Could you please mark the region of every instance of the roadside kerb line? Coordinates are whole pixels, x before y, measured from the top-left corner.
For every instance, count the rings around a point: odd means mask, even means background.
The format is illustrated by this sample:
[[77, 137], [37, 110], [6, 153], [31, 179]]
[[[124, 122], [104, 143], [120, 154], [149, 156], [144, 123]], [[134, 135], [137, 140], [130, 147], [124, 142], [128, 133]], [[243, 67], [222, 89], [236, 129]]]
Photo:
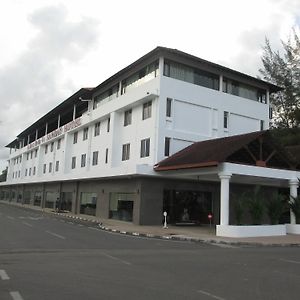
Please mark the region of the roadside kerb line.
[[10, 294], [13, 300], [23, 300], [23, 299], [19, 292], [17, 291], [11, 291]]
[[54, 233], [50, 231], [44, 231], [47, 233], [61, 239], [67, 239], [65, 237], [58, 234]]
[[3, 280], [9, 280], [10, 279], [5, 270], [0, 270], [0, 278]]

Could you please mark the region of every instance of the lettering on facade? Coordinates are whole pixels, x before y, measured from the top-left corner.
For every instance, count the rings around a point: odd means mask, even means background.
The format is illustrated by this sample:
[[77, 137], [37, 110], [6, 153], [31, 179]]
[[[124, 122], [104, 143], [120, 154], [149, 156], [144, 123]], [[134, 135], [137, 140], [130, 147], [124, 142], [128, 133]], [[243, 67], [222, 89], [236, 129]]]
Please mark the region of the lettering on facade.
[[80, 117], [58, 128], [44, 136], [31, 143], [27, 145], [27, 150], [29, 150], [46, 142], [50, 141], [50, 140], [59, 136], [81, 125], [81, 119]]

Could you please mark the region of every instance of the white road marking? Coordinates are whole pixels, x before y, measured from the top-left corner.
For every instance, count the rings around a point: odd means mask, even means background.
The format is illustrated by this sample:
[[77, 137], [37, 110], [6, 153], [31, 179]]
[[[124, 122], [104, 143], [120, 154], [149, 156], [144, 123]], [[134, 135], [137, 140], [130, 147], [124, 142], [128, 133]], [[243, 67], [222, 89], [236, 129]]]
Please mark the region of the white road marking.
[[26, 222], [21, 222], [25, 225], [31, 227], [32, 227], [34, 226]]
[[290, 263], [299, 264], [300, 264], [300, 261], [289, 260], [285, 259], [280, 259], [281, 261]]
[[58, 234], [54, 233], [50, 231], [46, 231], [46, 233], [47, 233], [61, 239], [67, 239], [65, 237]]
[[87, 227], [90, 229], [100, 231], [98, 228], [92, 227]]
[[3, 280], [9, 280], [10, 279], [5, 270], [0, 270], [0, 278]]
[[10, 292], [10, 294], [13, 300], [23, 300], [23, 299], [19, 292], [17, 291], [14, 291]]
[[211, 243], [211, 245], [223, 248], [231, 248], [235, 249], [233, 248], [237, 249], [235, 248], [241, 248], [238, 246], [231, 245], [229, 244], [215, 243]]
[[221, 300], [225, 300], [225, 298], [220, 297], [210, 293], [202, 290], [198, 290], [197, 292], [212, 298], [214, 299]]
[[112, 256], [104, 252], [101, 252], [103, 255], [107, 257], [120, 262], [127, 265], [131, 265], [131, 263], [127, 261], [121, 259], [114, 256]]
[[15, 218], [11, 216], [7, 216], [7, 218], [14, 220]]

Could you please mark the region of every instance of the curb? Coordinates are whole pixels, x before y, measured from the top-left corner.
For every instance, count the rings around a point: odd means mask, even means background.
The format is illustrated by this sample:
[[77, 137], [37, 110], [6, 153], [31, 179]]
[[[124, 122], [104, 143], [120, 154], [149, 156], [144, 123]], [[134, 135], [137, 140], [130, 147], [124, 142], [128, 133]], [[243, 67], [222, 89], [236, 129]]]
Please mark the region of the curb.
[[[185, 236], [159, 235], [148, 233], [142, 233], [136, 232], [126, 231], [119, 229], [113, 229], [103, 225], [103, 223], [93, 219], [93, 220], [87, 218], [81, 217], [74, 215], [65, 215], [61, 213], [53, 211], [46, 211], [42, 209], [37, 209], [43, 213], [55, 215], [65, 218], [74, 219], [82, 221], [91, 223], [98, 226], [94, 228], [96, 229], [113, 233], [138, 237], [143, 237], [157, 239], [178, 241], [187, 242], [201, 243], [213, 245], [226, 245], [237, 246], [260, 247], [300, 247], [300, 243], [273, 243], [267, 244], [255, 242], [230, 241], [222, 240], [208, 239], [200, 238], [196, 238]], [[27, 209], [35, 210], [30, 207], [20, 205], [17, 203], [13, 203], [0, 201], [5, 204], [9, 204]]]

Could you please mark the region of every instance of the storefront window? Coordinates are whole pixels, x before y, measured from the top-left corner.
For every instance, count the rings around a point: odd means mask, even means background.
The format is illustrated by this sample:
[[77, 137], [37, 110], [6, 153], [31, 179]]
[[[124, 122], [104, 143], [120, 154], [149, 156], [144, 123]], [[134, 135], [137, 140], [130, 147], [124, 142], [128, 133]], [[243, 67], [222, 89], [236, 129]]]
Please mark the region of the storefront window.
[[110, 215], [109, 213], [110, 218], [115, 219], [132, 222], [133, 218], [134, 193], [110, 193]]
[[31, 196], [31, 191], [24, 191], [24, 204], [30, 204]]
[[97, 197], [97, 193], [91, 193], [83, 192], [81, 193], [80, 204], [80, 213], [82, 214], [91, 215], [95, 216], [96, 214]]
[[41, 206], [42, 194], [42, 192], [40, 191], [36, 191], [34, 195], [34, 205], [37, 206]]
[[56, 192], [46, 192], [45, 199], [45, 207], [48, 208], [54, 209], [57, 208], [59, 198], [59, 194]]
[[59, 209], [61, 210], [68, 211], [72, 211], [72, 203], [73, 193], [71, 192], [62, 192], [61, 195], [61, 201], [59, 205], [60, 206]]
[[209, 192], [194, 191], [164, 190], [164, 200], [163, 211], [166, 211], [168, 214], [168, 222], [178, 224], [183, 224], [187, 223], [194, 224], [209, 224], [208, 214], [213, 213], [212, 200], [212, 194]]

